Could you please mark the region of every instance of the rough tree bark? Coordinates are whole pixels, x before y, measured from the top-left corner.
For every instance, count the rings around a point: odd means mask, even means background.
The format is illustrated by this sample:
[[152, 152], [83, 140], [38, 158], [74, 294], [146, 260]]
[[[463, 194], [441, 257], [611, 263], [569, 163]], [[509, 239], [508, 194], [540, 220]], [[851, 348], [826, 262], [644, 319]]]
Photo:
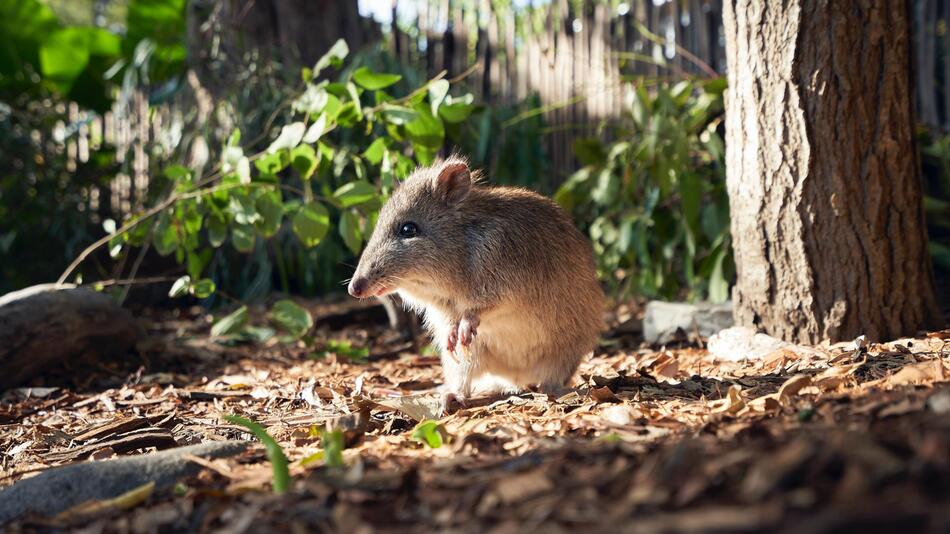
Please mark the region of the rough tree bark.
[[750, 325], [787, 340], [814, 344], [822, 339], [843, 340], [866, 334], [874, 340], [909, 334], [940, 321], [927, 242], [914, 131], [911, 65], [910, 7], [907, 1], [876, 1], [788, 0], [784, 1], [730, 0], [723, 2], [729, 88], [726, 113], [727, 177], [738, 280], [733, 293], [736, 324]]

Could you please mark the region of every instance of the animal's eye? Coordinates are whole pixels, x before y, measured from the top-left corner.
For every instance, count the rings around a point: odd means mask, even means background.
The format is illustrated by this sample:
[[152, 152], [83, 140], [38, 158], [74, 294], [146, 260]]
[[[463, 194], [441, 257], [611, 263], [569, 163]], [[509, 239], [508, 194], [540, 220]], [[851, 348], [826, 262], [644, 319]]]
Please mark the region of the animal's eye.
[[400, 227], [398, 233], [399, 237], [406, 238], [410, 238], [415, 237], [418, 233], [418, 226], [413, 222], [409, 221], [403, 223]]

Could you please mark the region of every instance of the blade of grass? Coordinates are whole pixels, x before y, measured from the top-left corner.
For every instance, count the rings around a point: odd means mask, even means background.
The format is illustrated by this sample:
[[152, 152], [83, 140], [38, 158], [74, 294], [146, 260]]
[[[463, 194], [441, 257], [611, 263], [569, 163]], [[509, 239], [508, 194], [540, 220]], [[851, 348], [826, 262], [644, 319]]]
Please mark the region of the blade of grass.
[[290, 483], [290, 477], [287, 458], [279, 444], [272, 438], [260, 424], [245, 418], [235, 415], [226, 415], [225, 420], [233, 424], [239, 425], [244, 427], [251, 431], [266, 448], [268, 458], [272, 466], [273, 473], [272, 484], [274, 493], [279, 494], [285, 493], [289, 489]]

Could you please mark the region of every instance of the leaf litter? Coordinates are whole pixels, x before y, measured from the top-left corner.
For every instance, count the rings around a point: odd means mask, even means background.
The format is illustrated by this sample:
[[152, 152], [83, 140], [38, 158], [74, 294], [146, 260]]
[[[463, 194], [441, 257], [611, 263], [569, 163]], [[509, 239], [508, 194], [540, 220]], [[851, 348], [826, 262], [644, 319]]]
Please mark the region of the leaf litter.
[[[9, 532], [82, 527], [90, 531], [153, 531], [159, 529], [237, 530], [410, 531], [506, 532], [531, 528], [558, 533], [584, 524], [637, 532], [771, 530], [847, 530], [872, 525], [881, 530], [946, 530], [950, 524], [950, 337], [943, 331], [887, 343], [847, 343], [792, 350], [785, 346], [752, 361], [732, 361], [691, 345], [658, 350], [640, 345], [625, 327], [606, 333], [604, 347], [583, 363], [570, 389], [555, 396], [531, 393], [476, 400], [450, 416], [439, 418], [440, 363], [420, 342], [405, 342], [386, 332], [385, 315], [367, 303], [339, 302], [305, 303], [316, 318], [312, 340], [283, 343], [225, 340], [211, 335], [208, 318], [199, 310], [150, 313], [150, 334], [132, 358], [104, 363], [82, 376], [73, 371], [34, 386], [5, 392], [0, 405], [0, 488], [69, 462], [98, 460], [211, 441], [254, 438], [250, 430], [231, 421], [252, 421], [279, 446], [287, 460], [286, 494], [272, 493], [274, 447], [257, 446], [228, 459], [189, 458], [203, 470], [167, 492], [146, 489], [52, 517], [24, 517], [5, 527]], [[266, 324], [265, 312], [249, 307], [249, 324]]]

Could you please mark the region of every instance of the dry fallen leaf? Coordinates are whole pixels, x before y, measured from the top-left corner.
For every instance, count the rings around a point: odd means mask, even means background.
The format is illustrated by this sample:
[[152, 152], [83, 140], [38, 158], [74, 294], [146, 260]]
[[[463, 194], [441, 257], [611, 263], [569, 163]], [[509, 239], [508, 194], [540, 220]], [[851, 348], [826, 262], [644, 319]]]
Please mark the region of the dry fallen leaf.
[[746, 407], [746, 403], [742, 397], [741, 392], [741, 386], [734, 384], [728, 390], [726, 398], [715, 401], [712, 403], [715, 407], [711, 413], [723, 413], [736, 414], [744, 408]]
[[947, 380], [946, 369], [944, 364], [940, 359], [922, 362], [904, 366], [895, 373], [886, 378], [886, 385], [893, 387], [904, 385], [911, 385], [924, 384]]
[[622, 401], [612, 390], [605, 386], [598, 388], [592, 388], [589, 393], [594, 400], [599, 403], [617, 403]]
[[810, 376], [798, 374], [794, 376], [786, 381], [779, 390], [778, 395], [780, 400], [787, 403], [790, 398], [798, 393], [802, 389], [812, 384]]
[[128, 509], [138, 505], [148, 499], [151, 495], [155, 487], [155, 482], [152, 481], [131, 490], [114, 498], [97, 501], [89, 501], [77, 505], [63, 512], [57, 516], [57, 520], [64, 521], [69, 520], [81, 516], [86, 516], [101, 513], [108, 510], [119, 509]]
[[441, 401], [437, 395], [425, 394], [418, 395], [409, 395], [376, 401], [377, 404], [399, 411], [417, 422], [429, 419], [440, 419], [442, 407]]

